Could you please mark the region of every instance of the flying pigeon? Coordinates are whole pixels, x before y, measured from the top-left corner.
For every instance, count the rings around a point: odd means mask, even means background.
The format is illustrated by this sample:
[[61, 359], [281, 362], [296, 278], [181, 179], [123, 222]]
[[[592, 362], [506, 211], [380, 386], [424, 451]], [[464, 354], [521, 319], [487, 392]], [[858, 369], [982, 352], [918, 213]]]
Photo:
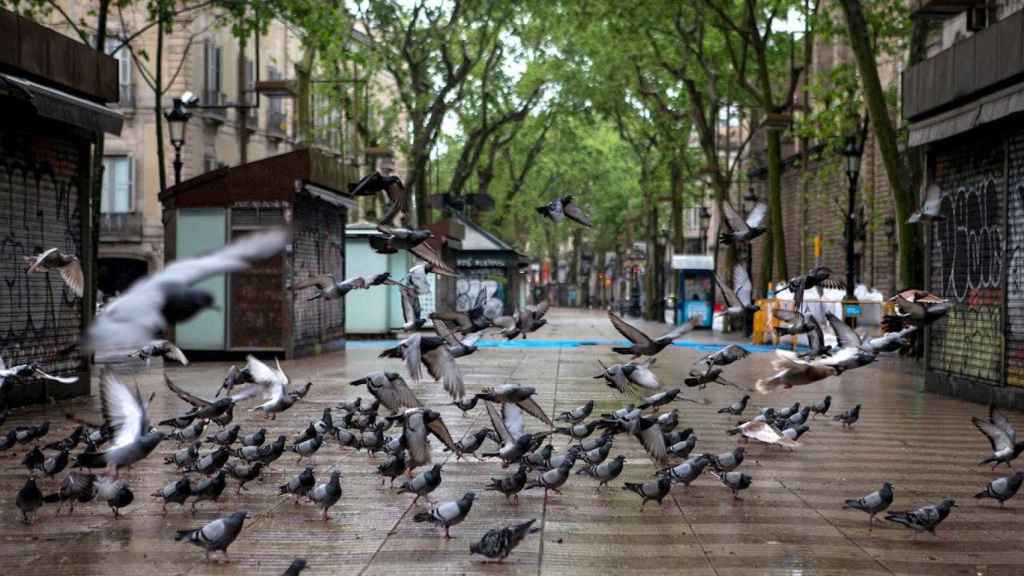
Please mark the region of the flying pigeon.
[[691, 316], [687, 322], [657, 338], [653, 339], [612, 312], [608, 311], [609, 318], [616, 330], [633, 343], [628, 347], [612, 347], [613, 351], [620, 354], [629, 354], [635, 358], [643, 355], [654, 356], [684, 334], [693, 330], [700, 321], [699, 316]]
[[589, 228], [593, 226], [590, 220], [574, 201], [573, 196], [570, 195], [558, 198], [547, 204], [536, 208], [536, 212], [557, 224], [562, 222], [567, 218]]
[[1024, 479], [1024, 472], [1016, 471], [1013, 475], [998, 478], [989, 482], [984, 490], [974, 495], [975, 499], [988, 498], [996, 499], [1002, 507], [1005, 501], [1013, 497], [1019, 490]]
[[767, 203], [758, 202], [744, 220], [728, 201], [724, 200], [722, 204], [722, 210], [727, 227], [731, 230], [721, 232], [719, 238], [723, 244], [729, 244], [747, 242], [760, 236], [766, 232], [765, 221], [768, 209]]
[[894, 496], [892, 486], [889, 482], [884, 482], [880, 490], [871, 493], [861, 498], [846, 500], [843, 508], [851, 508], [863, 511], [869, 514], [869, 525], [873, 523], [874, 517], [878, 514], [884, 511], [891, 505]]
[[430, 409], [418, 408], [410, 408], [398, 416], [390, 417], [403, 422], [403, 437], [409, 456], [407, 460], [410, 470], [431, 463], [431, 451], [428, 439], [428, 434], [432, 434], [442, 442], [448, 449], [457, 452], [458, 448], [455, 444], [447, 427], [439, 413]]
[[779, 387], [789, 388], [793, 386], [806, 385], [838, 374], [839, 370], [834, 366], [799, 359], [794, 353], [780, 349], [776, 351], [776, 358], [771, 362], [772, 369], [777, 372], [769, 378], [760, 379], [754, 384], [757, 391], [763, 394], [768, 393]]
[[458, 358], [468, 356], [476, 352], [478, 348], [476, 345], [482, 335], [482, 332], [476, 332], [462, 338], [457, 332], [453, 331], [444, 323], [436, 320], [433, 325], [435, 331], [438, 335], [445, 340], [449, 351], [454, 358]]
[[715, 366], [724, 366], [729, 365], [750, 355], [748, 350], [736, 344], [730, 344], [715, 352], [704, 355], [697, 362], [698, 365]]
[[972, 417], [972, 422], [989, 440], [992, 450], [992, 455], [978, 463], [981, 464], [992, 464], [993, 470], [1003, 463], [1012, 468], [1011, 462], [1024, 452], [1024, 442], [1016, 442], [1016, 430], [1003, 413], [996, 410], [994, 406], [990, 406], [989, 415], [987, 421], [976, 417]]
[[540, 532], [540, 528], [532, 528], [535, 518], [526, 522], [497, 529], [491, 529], [487, 531], [478, 543], [471, 544], [470, 549], [471, 554], [479, 554], [491, 559], [497, 559], [500, 563], [511, 553], [528, 534]]
[[423, 497], [430, 501], [429, 494], [433, 492], [441, 484], [442, 478], [442, 464], [434, 464], [432, 468], [424, 471], [403, 483], [398, 490], [398, 494], [409, 493], [416, 495], [413, 504], [421, 497]]
[[508, 403], [498, 405], [488, 402], [484, 402], [492, 425], [500, 440], [500, 447], [497, 453], [483, 453], [484, 457], [496, 456], [500, 458], [505, 466], [518, 460], [538, 447], [540, 443], [549, 433], [530, 434], [525, 432], [522, 410], [516, 404]]
[[8, 368], [5, 363], [2, 357], [0, 357], [0, 390], [2, 390], [4, 385], [7, 380], [17, 381], [26, 380], [37, 378], [57, 382], [63, 384], [71, 384], [78, 381], [78, 377], [60, 377], [52, 375], [42, 370], [35, 364], [24, 364], [13, 366]]
[[288, 241], [288, 234], [283, 228], [247, 235], [227, 246], [202, 257], [175, 261], [158, 272], [138, 281], [119, 297], [107, 305], [88, 330], [84, 339], [84, 349], [91, 351], [121, 348], [140, 348], [152, 340], [158, 333], [172, 325], [189, 319], [199, 312], [214, 305], [214, 296], [205, 290], [191, 286], [205, 278], [246, 269], [254, 262], [271, 257], [284, 248]]
[[462, 374], [443, 338], [432, 336], [423, 336], [417, 333], [404, 340], [397, 346], [384, 350], [378, 357], [385, 358], [403, 358], [410, 376], [416, 383], [422, 379], [421, 364], [427, 368], [428, 372], [435, 381], [441, 381], [444, 388], [454, 400], [461, 400], [465, 395], [465, 387]]
[[530, 306], [517, 310], [512, 316], [498, 316], [492, 320], [493, 325], [501, 328], [500, 334], [508, 340], [512, 340], [520, 336], [526, 339], [528, 334], [536, 331], [548, 323], [544, 316], [548, 306], [546, 301], [536, 306]]
[[362, 378], [349, 382], [353, 386], [366, 386], [368, 391], [384, 406], [396, 414], [401, 412], [405, 409], [422, 407], [422, 404], [398, 373], [377, 371], [373, 372]]
[[813, 360], [820, 357], [832, 354], [832, 348], [826, 344], [821, 326], [817, 319], [812, 315], [807, 315], [803, 320], [810, 326], [810, 330], [806, 332], [808, 343], [808, 350], [798, 354], [798, 358], [806, 360]]
[[188, 365], [189, 361], [181, 349], [168, 340], [160, 339], [151, 342], [130, 354], [131, 358], [144, 359], [148, 368], [153, 357], [160, 357], [166, 360], [172, 360], [183, 365]]
[[787, 281], [785, 288], [793, 295], [794, 309], [799, 312], [803, 312], [803, 304], [805, 292], [816, 287], [819, 295], [823, 294], [822, 288], [841, 289], [845, 289], [845, 283], [837, 280], [829, 280], [832, 272], [828, 267], [822, 266], [816, 266], [810, 270], [805, 274], [792, 278]]
[[523, 462], [516, 471], [502, 478], [490, 478], [490, 482], [485, 488], [485, 490], [501, 492], [505, 496], [507, 501], [514, 496], [517, 505], [519, 498], [518, 493], [526, 487], [528, 476], [527, 477], [528, 466]]
[[510, 384], [505, 384], [489, 388], [484, 388], [481, 393], [476, 394], [476, 398], [499, 404], [513, 403], [525, 412], [540, 420], [549, 426], [554, 424], [534, 398], [537, 390], [533, 387]]
[[898, 293], [888, 300], [895, 306], [895, 314], [883, 318], [883, 325], [887, 331], [897, 331], [909, 324], [916, 325], [920, 327], [929, 325], [947, 315], [953, 304], [949, 300], [921, 290], [909, 289]]
[[614, 364], [606, 367], [599, 359], [598, 362], [603, 370], [592, 378], [596, 379], [604, 379], [607, 385], [623, 394], [628, 393], [636, 393], [640, 390], [656, 390], [661, 386], [655, 375], [649, 368], [655, 363], [656, 358], [650, 358], [642, 362], [630, 362], [623, 364]]
[[[495, 434], [492, 430], [484, 428], [472, 433], [466, 435], [455, 444], [456, 451], [454, 450], [457, 459], [461, 460], [463, 456], [474, 454], [482, 445], [485, 440], [491, 437], [491, 435]], [[445, 451], [452, 451], [448, 448], [445, 448]]]
[[645, 506], [647, 501], [654, 500], [661, 506], [664, 497], [668, 495], [671, 490], [672, 482], [669, 477], [663, 476], [653, 481], [642, 483], [624, 483], [623, 490], [631, 491], [639, 495], [642, 499], [641, 509]]
[[390, 279], [390, 273], [386, 272], [369, 277], [357, 276], [338, 282], [333, 274], [311, 275], [296, 282], [290, 287], [294, 291], [298, 291], [316, 287], [316, 291], [307, 301], [319, 299], [330, 300], [336, 300], [342, 298], [349, 292], [355, 289], [368, 289], [374, 286], [383, 285], [397, 285], [398, 283]]
[[432, 507], [429, 512], [417, 513], [413, 518], [414, 522], [427, 522], [444, 527], [446, 540], [451, 537], [449, 532], [451, 527], [461, 523], [469, 513], [476, 498], [475, 492], [466, 492], [462, 498], [456, 501], [450, 501], [442, 502]]
[[299, 400], [305, 397], [313, 383], [308, 383], [302, 388], [290, 389], [290, 379], [284, 372], [279, 362], [275, 358], [275, 367], [271, 368], [251, 355], [247, 359], [247, 369], [250, 373], [254, 383], [234, 397], [237, 401], [256, 394], [262, 391], [265, 402], [250, 410], [263, 413], [271, 420], [276, 419], [276, 415], [287, 410]]
[[317, 485], [308, 491], [307, 497], [323, 510], [323, 519], [325, 522], [329, 520], [328, 510], [341, 499], [342, 491], [340, 484], [340, 471], [334, 469], [331, 473], [330, 478], [328, 482]]
[[813, 330], [813, 325], [807, 320], [807, 316], [798, 311], [779, 308], [772, 308], [772, 314], [775, 319], [788, 323], [788, 325], [779, 325], [774, 328], [775, 332], [780, 335], [797, 335], [807, 333]]
[[488, 308], [488, 291], [481, 289], [477, 295], [477, 299], [473, 307], [466, 311], [436, 312], [430, 314], [429, 318], [434, 321], [435, 327], [439, 324], [444, 325], [449, 332], [455, 332], [467, 335], [485, 330], [493, 325], [492, 319], [497, 316], [495, 310]]
[[[688, 387], [698, 387], [702, 390], [708, 383], [715, 382], [724, 386], [730, 386], [739, 390], [750, 391], [722, 377], [722, 369], [711, 365], [703, 365], [705, 369], [702, 371], [695, 368], [690, 370], [688, 377], [684, 378], [684, 384]], [[705, 404], [709, 402], [705, 400]]]
[[934, 221], [942, 221], [947, 218], [941, 214], [941, 206], [943, 195], [941, 188], [935, 184], [931, 184], [926, 187], [924, 201], [921, 207], [910, 216], [907, 221], [908, 224], [915, 224], [921, 222], [930, 223]]
[[733, 277], [734, 283], [732, 287], [725, 284], [716, 274], [715, 279], [726, 301], [727, 306], [721, 314], [733, 318], [745, 318], [752, 315], [761, 309], [752, 302], [752, 284], [746, 269], [742, 264], [735, 264], [733, 271]]
[[948, 516], [952, 508], [956, 506], [954, 498], [945, 498], [942, 502], [936, 505], [928, 505], [908, 511], [887, 512], [886, 520], [896, 523], [917, 531], [927, 531], [934, 535], [936, 527]]
[[211, 552], [221, 551], [227, 558], [227, 549], [238, 537], [243, 527], [244, 520], [252, 516], [247, 512], [243, 511], [231, 514], [213, 521], [197, 529], [179, 530], [174, 537], [176, 541], [186, 540], [195, 545], [205, 549], [207, 562]]
[[67, 286], [78, 298], [82, 298], [84, 291], [84, 280], [82, 268], [78, 257], [64, 252], [57, 248], [50, 248], [36, 255], [24, 256], [24, 260], [27, 265], [26, 274], [37, 272], [59, 271], [62, 279]]

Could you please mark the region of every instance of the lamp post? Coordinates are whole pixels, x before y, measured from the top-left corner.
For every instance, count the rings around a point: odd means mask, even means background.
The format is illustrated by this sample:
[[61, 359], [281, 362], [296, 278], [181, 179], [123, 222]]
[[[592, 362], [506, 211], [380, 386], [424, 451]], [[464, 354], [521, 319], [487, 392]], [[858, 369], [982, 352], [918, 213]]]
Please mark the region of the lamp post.
[[706, 205], [702, 204], [699, 210], [699, 217], [702, 231], [701, 236], [703, 249], [703, 253], [707, 255], [708, 249], [708, 228], [711, 218], [711, 214]]
[[848, 207], [845, 226], [846, 256], [846, 293], [843, 303], [844, 320], [850, 327], [856, 327], [857, 319], [860, 314], [860, 306], [854, 295], [855, 273], [855, 250], [856, 218], [855, 209], [856, 195], [860, 169], [862, 150], [858, 144], [856, 136], [849, 136], [842, 151], [845, 163], [844, 168], [849, 181], [848, 196]]
[[182, 98], [174, 98], [171, 110], [164, 113], [169, 129], [170, 141], [175, 151], [175, 156], [173, 161], [174, 177], [175, 186], [181, 182], [181, 173], [183, 165], [181, 158], [181, 149], [185, 142], [186, 125], [192, 115], [185, 102]]

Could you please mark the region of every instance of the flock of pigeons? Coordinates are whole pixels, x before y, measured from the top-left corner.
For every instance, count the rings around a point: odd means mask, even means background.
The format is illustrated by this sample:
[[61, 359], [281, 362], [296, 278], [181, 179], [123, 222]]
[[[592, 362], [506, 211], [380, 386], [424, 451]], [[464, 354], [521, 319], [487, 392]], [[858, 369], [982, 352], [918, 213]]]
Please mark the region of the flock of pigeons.
[[[469, 515], [479, 494], [469, 491], [457, 500], [434, 502], [431, 495], [442, 483], [443, 464], [432, 462], [431, 435], [457, 458], [495, 459], [511, 470], [481, 487], [516, 502], [522, 490], [541, 489], [557, 493], [573, 475], [589, 476], [602, 488], [617, 479], [624, 469], [625, 455], [611, 455], [618, 438], [633, 436], [658, 468], [650, 481], [621, 486], [646, 502], [662, 502], [676, 484], [689, 485], [707, 470], [739, 499], [738, 493], [752, 486], [752, 476], [740, 470], [745, 454], [744, 445], [720, 454], [694, 453], [698, 437], [691, 428], [680, 429], [680, 412], [669, 405], [681, 401], [708, 403], [683, 396], [681, 387], [664, 390], [652, 368], [656, 355], [696, 325], [696, 319], [655, 338], [610, 311], [608, 320], [630, 345], [612, 349], [630, 360], [605, 366], [595, 375], [628, 400], [620, 409], [596, 415], [594, 399], [550, 418], [532, 387], [506, 383], [468, 393], [457, 360], [477, 352], [476, 342], [489, 329], [509, 338], [525, 337], [545, 325], [546, 302], [505, 315], [482, 293], [470, 311], [431, 313], [434, 336], [416, 331], [425, 325], [417, 297], [430, 291], [426, 274], [450, 272], [427, 243], [430, 232], [393, 225], [406, 211], [401, 180], [374, 173], [353, 186], [354, 195], [386, 193], [392, 204], [378, 225], [383, 238], [377, 250], [407, 249], [422, 259], [400, 283], [386, 274], [337, 281], [329, 275], [297, 279], [290, 289], [313, 290], [310, 299], [335, 300], [354, 290], [394, 284], [401, 289], [407, 329], [413, 334], [379, 356], [401, 360], [413, 387], [398, 372], [376, 371], [349, 383], [370, 395], [326, 409], [294, 437], [268, 438], [266, 428], [244, 432], [234, 418], [236, 406], [260, 398], [249, 410], [273, 420], [307, 396], [313, 384], [294, 385], [276, 360], [272, 366], [251, 356], [243, 367], [231, 367], [215, 397], [207, 399], [186, 391], [165, 375], [165, 386], [188, 406], [186, 411], [152, 425], [148, 409], [151, 398], [107, 368], [100, 373], [102, 422], [69, 413], [80, 425], [67, 437], [39, 446], [50, 424], [15, 427], [0, 437], [0, 450], [35, 443], [21, 461], [31, 474], [15, 499], [26, 524], [44, 504], [58, 504], [58, 511], [95, 500], [105, 502], [116, 516], [135, 496], [120, 472], [150, 457], [164, 440], [178, 441], [179, 448], [163, 458], [182, 475], [151, 495], [165, 504], [190, 505], [193, 515], [199, 503], [220, 501], [232, 477], [238, 494], [289, 451], [302, 461], [333, 442], [343, 449], [388, 455], [376, 470], [400, 494], [426, 499], [431, 505], [411, 518], [441, 527], [446, 535]], [[156, 339], [163, 331], [213, 305], [213, 297], [194, 284], [213, 275], [239, 271], [286, 248], [288, 233], [275, 229], [246, 237], [208, 255], [176, 262], [141, 280], [105, 308], [82, 337], [84, 351], [133, 350], [132, 355], [147, 362], [155, 356], [187, 365], [188, 359], [171, 341]], [[818, 268], [787, 282], [796, 299], [795, 310], [774, 310], [782, 335], [808, 334], [809, 350], [800, 354], [779, 350], [773, 366], [777, 373], [754, 384], [759, 392], [812, 383], [872, 363], [880, 353], [906, 349], [909, 337], [949, 311], [946, 300], [912, 289], [893, 297], [895, 314], [885, 320], [891, 331], [878, 338], [866, 338], [829, 313], [824, 316], [836, 340], [829, 345], [817, 319], [800, 308], [804, 291], [827, 285], [829, 270]], [[816, 404], [769, 407], [727, 431], [745, 440], [795, 449], [814, 417], [830, 412], [831, 396]], [[455, 440], [440, 413], [420, 401], [414, 388], [426, 378], [422, 368], [464, 414], [483, 406], [491, 425]], [[279, 487], [279, 494], [309, 501], [321, 510], [324, 521], [342, 497], [341, 471], [334, 467], [318, 483], [314, 467], [307, 467]], [[174, 538], [225, 555], [252, 514], [239, 510], [199, 527], [179, 530]], [[734, 344], [700, 357], [684, 381], [685, 387], [702, 389], [710, 382], [750, 391], [723, 377], [723, 368], [746, 358], [750, 352]], [[990, 440], [993, 453], [984, 463], [1009, 465], [1024, 449], [1007, 417], [992, 409], [988, 419], [973, 422]], [[536, 529], [532, 521], [490, 529], [469, 551], [500, 561]], [[76, 258], [50, 249], [29, 259], [28, 272], [58, 270], [71, 289], [81, 291], [81, 271]], [[886, 519], [932, 534], [954, 505], [952, 498], [938, 504], [889, 514]], [[758, 311], [751, 301], [749, 277], [737, 266], [732, 289], [719, 280], [727, 300], [726, 316], [743, 317]], [[755, 209], [745, 221], [727, 216], [729, 242], [748, 242], [761, 234], [764, 209]], [[995, 479], [975, 497], [1006, 501], [1019, 491], [1024, 472]], [[587, 226], [590, 222], [569, 196], [537, 209], [556, 223], [567, 218]], [[874, 517], [893, 502], [892, 485], [885, 483], [879, 491], [845, 503]], [[41, 378], [70, 383], [31, 364], [7, 368], [0, 363], [0, 381]], [[747, 394], [717, 412], [731, 418], [744, 415], [751, 397]], [[860, 404], [832, 418], [850, 428], [860, 417]], [[36, 475], [52, 478], [65, 472], [56, 491], [44, 495]], [[550, 440], [557, 435], [571, 438], [570, 446], [557, 454]], [[545, 425], [543, 432], [526, 432], [525, 414]], [[299, 574], [306, 562], [297, 558], [285, 574]]]

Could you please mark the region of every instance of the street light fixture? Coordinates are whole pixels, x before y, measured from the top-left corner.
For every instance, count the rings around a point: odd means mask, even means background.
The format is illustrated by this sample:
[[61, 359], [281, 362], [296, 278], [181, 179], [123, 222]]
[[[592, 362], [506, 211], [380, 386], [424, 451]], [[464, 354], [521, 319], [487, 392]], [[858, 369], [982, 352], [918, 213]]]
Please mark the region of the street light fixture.
[[699, 217], [701, 225], [703, 250], [706, 255], [708, 248], [708, 228], [711, 218], [711, 214], [706, 205], [701, 205], [699, 211]]
[[846, 293], [843, 303], [843, 314], [845, 322], [852, 327], [856, 327], [857, 320], [861, 312], [859, 303], [854, 295], [855, 273], [855, 252], [856, 216], [855, 203], [863, 150], [855, 136], [849, 136], [842, 151], [845, 162], [844, 168], [849, 181], [848, 196], [848, 210], [846, 216], [845, 230], [846, 252]]
[[189, 110], [186, 101], [188, 98], [188, 93], [182, 98], [173, 98], [171, 110], [164, 113], [165, 118], [168, 124], [170, 137], [170, 141], [175, 151], [175, 155], [173, 163], [175, 186], [181, 182], [181, 173], [183, 165], [181, 158], [181, 149], [185, 142], [186, 126], [192, 114]]

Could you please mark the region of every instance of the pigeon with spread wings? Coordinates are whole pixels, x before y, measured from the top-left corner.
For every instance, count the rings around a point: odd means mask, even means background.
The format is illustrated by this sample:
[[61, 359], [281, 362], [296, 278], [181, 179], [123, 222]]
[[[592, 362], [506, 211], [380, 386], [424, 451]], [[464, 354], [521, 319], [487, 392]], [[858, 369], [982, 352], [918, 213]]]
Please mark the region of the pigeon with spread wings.
[[907, 223], [914, 224], [921, 222], [929, 223], [933, 221], [942, 221], [946, 219], [945, 215], [941, 214], [941, 210], [943, 194], [941, 188], [935, 184], [931, 184], [925, 189], [924, 201], [921, 207], [908, 218]]
[[760, 236], [766, 232], [765, 221], [768, 209], [767, 203], [758, 202], [744, 220], [726, 199], [722, 204], [722, 211], [725, 218], [725, 222], [730, 230], [720, 232], [720, 241], [724, 244], [730, 244], [750, 241]]
[[597, 379], [604, 379], [609, 387], [613, 388], [623, 394], [629, 393], [635, 396], [639, 394], [640, 389], [647, 390], [656, 390], [661, 386], [655, 375], [649, 368], [655, 363], [654, 357], [642, 362], [630, 362], [623, 364], [614, 364], [606, 367], [601, 360], [597, 360], [603, 370], [592, 378]]
[[502, 460], [504, 468], [511, 463], [517, 462], [525, 455], [537, 449], [550, 432], [532, 433], [526, 433], [523, 412], [516, 403], [504, 403], [499, 405], [489, 402], [484, 402], [493, 429], [499, 437], [500, 445], [498, 452], [481, 454], [485, 457], [497, 456]]
[[635, 358], [643, 355], [654, 356], [682, 335], [693, 330], [700, 321], [700, 316], [691, 316], [687, 322], [657, 338], [653, 339], [637, 328], [627, 322], [613, 312], [608, 311], [609, 318], [616, 330], [630, 341], [632, 345], [628, 347], [615, 347], [611, 350], [620, 354], [630, 354]]
[[543, 206], [536, 208], [537, 212], [557, 224], [562, 223], [566, 217], [586, 227], [593, 227], [589, 218], [579, 207], [574, 201], [573, 196], [569, 195], [557, 199]]
[[454, 400], [461, 400], [465, 394], [465, 388], [462, 374], [444, 339], [437, 336], [424, 336], [417, 333], [404, 340], [397, 346], [384, 350], [378, 357], [385, 358], [399, 358], [404, 360], [410, 376], [416, 383], [422, 379], [421, 364], [426, 367], [432, 378], [436, 381], [441, 381], [445, 390], [451, 395]]
[[333, 274], [312, 275], [296, 282], [292, 285], [292, 291], [298, 291], [314, 287], [317, 291], [306, 300], [314, 300], [322, 298], [326, 300], [335, 300], [343, 297], [349, 292], [355, 289], [365, 289], [384, 284], [398, 284], [390, 279], [390, 273], [385, 272], [368, 277], [357, 276], [338, 282]]
[[989, 440], [993, 453], [987, 458], [983, 460], [978, 464], [992, 464], [993, 469], [1004, 463], [1012, 469], [1011, 462], [1024, 452], [1024, 442], [1016, 442], [1016, 430], [1003, 413], [996, 410], [994, 406], [990, 406], [988, 419], [973, 417], [972, 422]]
[[196, 419], [211, 419], [222, 427], [229, 425], [233, 418], [233, 409], [235, 404], [242, 400], [255, 395], [264, 391], [260, 386], [252, 385], [244, 388], [234, 395], [221, 397], [214, 400], [208, 400], [197, 396], [188, 392], [177, 385], [165, 373], [164, 378], [167, 388], [181, 399], [192, 406], [192, 410], [185, 414], [157, 423], [161, 425], [172, 425], [172, 420], [180, 422], [190, 421]]
[[240, 393], [246, 397], [262, 392], [265, 402], [251, 409], [251, 411], [261, 412], [271, 419], [276, 419], [276, 415], [288, 409], [296, 402], [305, 397], [312, 384], [308, 382], [303, 388], [289, 390], [290, 380], [281, 367], [279, 361], [275, 358], [275, 368], [271, 367], [250, 355], [247, 359], [247, 369], [251, 376], [254, 383]]
[[502, 404], [507, 403], [515, 404], [524, 411], [550, 426], [554, 426], [551, 420], [534, 398], [536, 391], [535, 387], [521, 386], [510, 383], [489, 388], [485, 388], [481, 393], [476, 394], [476, 398]]
[[458, 332], [465, 335], [485, 330], [493, 325], [492, 317], [488, 316], [488, 295], [486, 289], [480, 289], [473, 307], [464, 312], [454, 311], [449, 312], [431, 313], [429, 318], [434, 321], [435, 327], [440, 323], [444, 324], [450, 332]]
[[441, 416], [438, 412], [420, 407], [407, 409], [398, 415], [388, 417], [389, 420], [402, 422], [403, 427], [402, 438], [405, 447], [408, 452], [407, 467], [411, 471], [420, 466], [431, 464], [431, 451], [428, 438], [428, 433], [434, 435], [450, 450], [457, 454], [459, 450]]
[[118, 348], [140, 348], [152, 340], [161, 331], [172, 325], [189, 319], [201, 311], [214, 305], [214, 296], [205, 290], [192, 286], [197, 282], [215, 275], [244, 270], [254, 262], [268, 258], [282, 250], [288, 242], [288, 232], [282, 228], [251, 234], [205, 256], [175, 261], [159, 271], [138, 281], [119, 297], [106, 306], [87, 331], [83, 343], [85, 349], [91, 351]]
[[454, 358], [458, 358], [470, 355], [476, 352], [478, 348], [476, 345], [482, 335], [482, 332], [475, 332], [463, 338], [459, 336], [459, 332], [451, 330], [450, 326], [444, 322], [440, 321], [435, 321], [433, 325], [436, 333], [446, 341], [449, 351]]
[[422, 317], [422, 310], [420, 301], [416, 290], [412, 285], [398, 284], [401, 298], [403, 317], [405, 321], [403, 329], [407, 331], [415, 331], [422, 327], [426, 322]]
[[64, 384], [71, 384], [78, 381], [78, 377], [61, 377], [50, 374], [44, 371], [35, 363], [30, 363], [7, 367], [2, 357], [0, 357], [0, 390], [2, 390], [7, 380], [16, 381], [32, 379], [40, 379], [52, 381]]
[[59, 271], [62, 279], [69, 289], [79, 298], [83, 297], [84, 289], [84, 278], [80, 261], [76, 256], [64, 252], [57, 248], [51, 248], [36, 255], [23, 257], [27, 265], [26, 274], [37, 272]]
[[147, 368], [150, 364], [153, 357], [160, 357], [165, 360], [172, 360], [183, 365], [188, 365], [189, 362], [183, 351], [172, 342], [163, 339], [153, 341], [132, 353], [131, 352], [130, 357], [145, 360]]
[[396, 414], [405, 409], [418, 408], [423, 405], [399, 374], [390, 372], [377, 371], [371, 373], [364, 377], [350, 382], [351, 386], [366, 386], [368, 391], [384, 406]]
[[716, 274], [715, 279], [726, 300], [727, 308], [721, 313], [728, 317], [744, 318], [752, 315], [761, 308], [752, 304], [752, 286], [748, 273], [743, 265], [737, 264], [733, 270], [733, 287], [727, 286]]

